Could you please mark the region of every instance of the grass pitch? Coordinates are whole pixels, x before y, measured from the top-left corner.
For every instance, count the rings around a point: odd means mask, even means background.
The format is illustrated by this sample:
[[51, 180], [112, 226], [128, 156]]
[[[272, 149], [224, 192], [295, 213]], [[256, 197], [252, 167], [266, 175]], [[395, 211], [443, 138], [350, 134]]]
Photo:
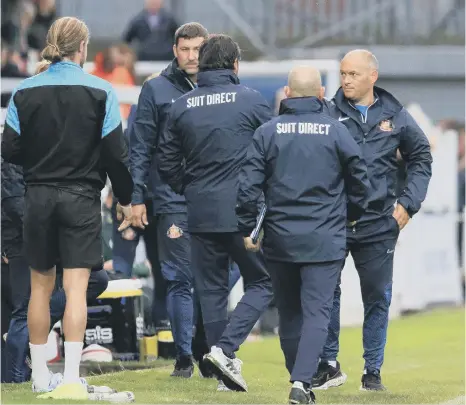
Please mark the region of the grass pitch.
[[[391, 321], [382, 378], [389, 391], [381, 393], [359, 392], [361, 372], [363, 367], [361, 328], [348, 328], [341, 331], [341, 354], [339, 359], [349, 380], [342, 387], [316, 392], [318, 403], [371, 404], [420, 404], [465, 403], [465, 309], [442, 309]], [[275, 404], [286, 403], [290, 387], [278, 338], [267, 338], [261, 341], [246, 343], [239, 353], [239, 357], [244, 361], [243, 373], [249, 387], [249, 393], [216, 392], [216, 381], [198, 378], [197, 372], [191, 380], [182, 380], [169, 377], [173, 366], [163, 366], [153, 370], [128, 371], [88, 378], [91, 384], [106, 385], [116, 389], [133, 391], [136, 397], [136, 403], [151, 404], [200, 404]], [[23, 404], [46, 403], [33, 395], [29, 384], [15, 385], [3, 384], [1, 404], [19, 403]]]

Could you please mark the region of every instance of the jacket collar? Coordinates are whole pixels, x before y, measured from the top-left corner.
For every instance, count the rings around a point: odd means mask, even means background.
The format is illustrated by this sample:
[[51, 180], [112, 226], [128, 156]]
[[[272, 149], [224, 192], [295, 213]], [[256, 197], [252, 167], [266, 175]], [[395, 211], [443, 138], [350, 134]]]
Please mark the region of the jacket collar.
[[228, 84], [239, 84], [240, 82], [237, 76], [232, 69], [218, 69], [214, 70], [209, 70], [203, 71], [198, 73], [198, 87], [209, 86], [221, 85]]
[[195, 85], [186, 73], [186, 72], [180, 69], [176, 58], [162, 71], [161, 76], [163, 76], [182, 92], [186, 92], [190, 91], [195, 88]]
[[68, 69], [78, 69], [82, 71], [83, 70], [81, 66], [71, 61], [66, 60], [66, 61], [55, 62], [50, 65], [48, 69], [48, 70], [52, 71], [56, 71]]
[[[382, 109], [382, 114], [385, 116], [393, 116], [397, 114], [403, 107], [399, 101], [389, 92], [379, 87], [374, 86], [374, 92], [375, 100], [374, 104], [380, 105]], [[349, 100], [345, 98], [344, 93], [342, 88], [340, 87], [335, 96], [334, 101], [339, 110], [348, 114], [349, 116], [355, 109], [354, 104]]]
[[323, 108], [323, 103], [316, 97], [301, 97], [297, 98], [288, 98], [281, 101], [279, 112], [279, 115], [288, 114], [296, 114], [317, 113], [322, 112]]

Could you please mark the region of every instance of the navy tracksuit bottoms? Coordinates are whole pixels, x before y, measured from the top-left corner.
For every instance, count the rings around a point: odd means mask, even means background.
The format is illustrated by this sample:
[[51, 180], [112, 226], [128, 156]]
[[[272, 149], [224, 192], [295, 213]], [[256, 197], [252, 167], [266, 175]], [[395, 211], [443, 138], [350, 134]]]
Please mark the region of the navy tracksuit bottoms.
[[161, 271], [167, 286], [167, 306], [178, 359], [182, 357], [188, 357], [192, 355], [193, 324], [193, 303], [191, 257], [191, 238], [187, 228], [187, 216], [186, 212], [167, 214], [160, 214], [157, 223], [157, 231], [158, 249]]
[[318, 366], [319, 358], [327, 336], [327, 329], [331, 314], [334, 292], [342, 266], [343, 260], [318, 263], [292, 263], [268, 261], [268, 269], [272, 279], [274, 296], [279, 316], [279, 332], [281, 348], [284, 354], [286, 366], [291, 376], [290, 382], [298, 381], [310, 384]]
[[[257, 321], [272, 299], [272, 289], [270, 277], [266, 270], [265, 260], [261, 252], [255, 253], [246, 251], [242, 235], [238, 232], [233, 233], [191, 233], [191, 248], [192, 266], [196, 292], [199, 298], [207, 341], [209, 348], [215, 345], [221, 348], [226, 355], [232, 357], [247, 337]], [[228, 320], [227, 310], [229, 291], [229, 264], [230, 258], [238, 265], [244, 284], [245, 293]]]
[[[384, 350], [386, 345], [389, 313], [392, 295], [392, 284], [395, 247], [399, 233], [399, 228], [395, 218], [389, 216], [367, 224], [361, 224], [347, 230], [347, 254], [351, 253], [359, 276], [364, 310], [363, 341], [365, 369], [369, 371], [380, 371], [384, 360]], [[334, 294], [333, 308], [328, 330], [328, 337], [321, 357], [321, 361], [336, 361], [339, 350], [340, 318], [340, 303], [341, 291], [339, 278]]]

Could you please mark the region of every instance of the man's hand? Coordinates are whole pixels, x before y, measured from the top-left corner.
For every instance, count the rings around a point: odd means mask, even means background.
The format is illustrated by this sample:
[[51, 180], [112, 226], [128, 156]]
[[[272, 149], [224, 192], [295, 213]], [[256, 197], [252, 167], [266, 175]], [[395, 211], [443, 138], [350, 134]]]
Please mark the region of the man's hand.
[[135, 227], [143, 229], [148, 225], [147, 214], [147, 212], [145, 204], [137, 204], [133, 206], [133, 217], [132, 226]]
[[128, 227], [132, 225], [133, 217], [133, 209], [131, 205], [132, 204], [130, 204], [126, 206], [121, 206], [119, 202], [116, 207], [117, 217], [118, 221], [124, 220], [123, 221], [119, 227], [118, 230], [120, 232], [128, 228]]
[[254, 244], [251, 237], [244, 237], [244, 245], [246, 249], [246, 250], [254, 252], [256, 252], [260, 250], [260, 240], [257, 241], [256, 244]]
[[404, 207], [398, 203], [393, 214], [393, 216], [397, 222], [400, 229], [400, 231], [406, 226], [410, 219], [410, 217], [408, 213]]

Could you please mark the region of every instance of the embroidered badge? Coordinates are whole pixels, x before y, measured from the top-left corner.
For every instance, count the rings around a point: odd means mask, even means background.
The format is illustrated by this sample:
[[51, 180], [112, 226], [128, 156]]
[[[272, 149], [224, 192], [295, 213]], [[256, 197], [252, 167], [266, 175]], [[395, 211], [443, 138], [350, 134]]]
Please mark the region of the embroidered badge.
[[394, 128], [392, 122], [389, 120], [382, 120], [379, 125], [381, 130], [387, 132], [389, 132], [393, 130]]
[[172, 225], [167, 231], [167, 237], [174, 239], [181, 237], [183, 234], [183, 230], [174, 224], [172, 224]]

